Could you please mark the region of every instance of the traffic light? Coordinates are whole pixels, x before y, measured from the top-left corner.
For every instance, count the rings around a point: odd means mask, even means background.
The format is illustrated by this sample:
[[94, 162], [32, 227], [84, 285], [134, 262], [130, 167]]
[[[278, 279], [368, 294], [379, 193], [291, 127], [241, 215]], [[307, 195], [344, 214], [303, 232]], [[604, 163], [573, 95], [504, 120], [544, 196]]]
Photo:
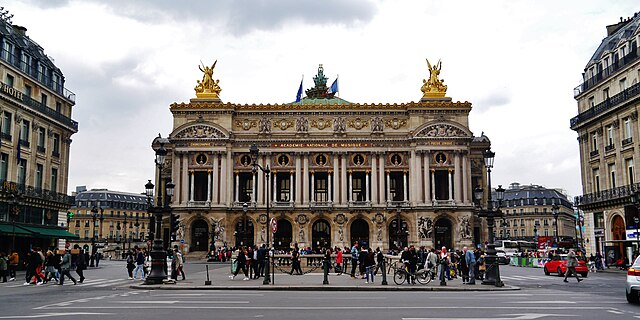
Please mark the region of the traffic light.
[[178, 215], [171, 213], [170, 219], [171, 231], [171, 238], [174, 242], [176, 239], [176, 235], [179, 228], [179, 224]]
[[68, 213], [67, 211], [67, 225], [69, 224], [74, 215], [70, 210]]

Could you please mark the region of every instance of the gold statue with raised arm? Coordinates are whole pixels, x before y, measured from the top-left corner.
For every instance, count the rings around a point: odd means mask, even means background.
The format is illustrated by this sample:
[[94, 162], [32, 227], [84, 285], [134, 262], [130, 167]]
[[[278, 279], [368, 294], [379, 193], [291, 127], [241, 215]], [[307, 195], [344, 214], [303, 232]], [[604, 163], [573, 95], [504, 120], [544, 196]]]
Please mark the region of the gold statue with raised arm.
[[195, 89], [197, 98], [212, 98], [217, 99], [221, 89], [218, 84], [220, 80], [215, 80], [212, 78], [213, 72], [217, 62], [217, 59], [210, 68], [202, 63], [199, 66], [199, 70], [203, 72], [203, 76], [202, 81], [198, 80]]
[[423, 79], [423, 85], [421, 89], [423, 93], [423, 98], [440, 98], [445, 97], [447, 87], [444, 83], [444, 80], [439, 79], [439, 75], [442, 67], [441, 61], [439, 59], [438, 63], [432, 66], [427, 58], [426, 60], [430, 74], [429, 80]]

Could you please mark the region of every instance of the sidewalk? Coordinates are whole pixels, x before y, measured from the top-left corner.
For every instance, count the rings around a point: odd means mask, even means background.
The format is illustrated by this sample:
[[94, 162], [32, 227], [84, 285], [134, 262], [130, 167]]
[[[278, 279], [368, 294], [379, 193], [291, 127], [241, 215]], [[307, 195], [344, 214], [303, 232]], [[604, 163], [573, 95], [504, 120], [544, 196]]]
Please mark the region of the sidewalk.
[[440, 286], [438, 280], [432, 281], [428, 284], [424, 285], [417, 283], [413, 285], [404, 284], [399, 286], [394, 283], [392, 273], [387, 275], [388, 285], [381, 285], [382, 277], [379, 273], [375, 278], [375, 282], [371, 284], [365, 283], [365, 279], [351, 278], [349, 274], [338, 275], [331, 272], [328, 277], [329, 284], [323, 285], [324, 275], [320, 272], [314, 272], [301, 275], [289, 275], [276, 270], [274, 283], [269, 285], [263, 285], [263, 279], [243, 281], [244, 276], [241, 272], [233, 280], [229, 279], [230, 271], [230, 264], [209, 263], [209, 275], [212, 285], [204, 285], [206, 278], [205, 263], [201, 261], [193, 261], [185, 265], [186, 280], [180, 280], [175, 284], [149, 285], [139, 284], [131, 285], [132, 289], [173, 290], [271, 290], [294, 291], [500, 291], [519, 290], [519, 287], [511, 286], [498, 287], [486, 285], [482, 285], [480, 280], [476, 285], [463, 285], [460, 278], [448, 281], [446, 286]]

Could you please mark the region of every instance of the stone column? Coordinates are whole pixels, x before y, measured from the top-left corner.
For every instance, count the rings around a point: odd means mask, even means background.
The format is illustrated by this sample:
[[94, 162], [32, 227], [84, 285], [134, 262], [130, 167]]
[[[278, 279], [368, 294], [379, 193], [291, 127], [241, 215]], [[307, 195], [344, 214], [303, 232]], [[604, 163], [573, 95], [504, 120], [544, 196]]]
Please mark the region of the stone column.
[[466, 203], [465, 204], [470, 202], [469, 195], [469, 181], [470, 183], [469, 174], [469, 169], [468, 163], [469, 159], [467, 153], [465, 152], [462, 157], [462, 176], [463, 180], [462, 187], [462, 195], [463, 203]]
[[191, 171], [189, 172], [190, 176], [190, 186], [189, 199], [190, 203], [192, 201], [194, 201], [194, 181], [195, 183], [194, 171]]
[[403, 171], [403, 187], [404, 185], [403, 192], [403, 200], [406, 201], [408, 200], [408, 195], [407, 191], [408, 187], [407, 180], [407, 172], [405, 171]]
[[352, 183], [353, 185], [352, 176], [352, 171], [350, 170], [349, 169], [348, 176], [349, 174], [348, 181], [348, 202], [352, 202], [353, 200], [353, 196]]
[[234, 172], [235, 176], [235, 190], [234, 201], [235, 203], [239, 203], [239, 174], [236, 170], [236, 172]]
[[388, 201], [393, 201], [392, 196], [391, 198], [390, 187], [390, 172], [388, 171], [386, 171], [386, 179], [387, 187], [386, 192]]
[[454, 199], [456, 203], [458, 203], [462, 202], [461, 195], [461, 176], [460, 172], [461, 170], [460, 157], [460, 153], [456, 151], [454, 157], [454, 170], [453, 174], [454, 188]]
[[253, 182], [252, 183], [252, 187], [251, 202], [253, 203], [257, 202], [257, 182], [258, 178], [257, 175], [258, 171], [254, 172], [253, 173], [252, 178]]
[[385, 204], [388, 199], [387, 192], [388, 192], [389, 184], [388, 178], [387, 176], [386, 183], [386, 187], [385, 184], [385, 165], [386, 157], [384, 154], [380, 154], [379, 157], [380, 166], [379, 167], [379, 189], [380, 199], [379, 203], [384, 204]]
[[416, 181], [415, 185], [416, 187], [411, 195], [415, 195], [414, 196], [415, 203], [424, 203], [423, 199], [424, 193], [423, 177], [422, 168], [422, 162], [423, 152], [416, 152], [415, 168], [416, 170], [414, 177]]
[[417, 163], [416, 158], [416, 153], [414, 149], [410, 150], [409, 169], [409, 190], [408, 194], [411, 199], [411, 206], [415, 205], [417, 203], [418, 199], [416, 191], [417, 191], [416, 178], [417, 174], [416, 163]]
[[219, 157], [218, 153], [214, 153], [213, 156], [213, 173], [212, 180], [213, 178], [212, 191], [212, 200], [214, 204], [218, 204], [220, 199], [219, 192], [219, 185], [218, 170], [219, 172], [218, 163], [218, 157]]
[[[172, 164], [171, 177], [172, 181], [177, 189], [175, 190], [174, 196], [172, 199], [172, 204], [178, 204], [181, 202], [180, 195], [181, 190], [182, 190], [180, 182], [180, 177], [181, 173], [180, 168], [181, 160], [180, 155], [175, 152], [175, 149], [172, 153]], [[102, 224], [100, 227], [102, 228]]]
[[302, 180], [303, 186], [303, 205], [308, 205], [309, 203], [309, 186], [310, 188], [309, 181], [309, 157], [308, 153], [305, 153], [303, 159], [303, 182]]
[[182, 163], [182, 177], [180, 185], [181, 187], [181, 201], [184, 206], [188, 201], [189, 197], [189, 184], [188, 161], [188, 156], [187, 154], [183, 154], [181, 155]]
[[346, 154], [342, 154], [341, 159], [341, 198], [340, 203], [343, 204], [347, 204], [349, 199], [347, 185], [348, 184], [347, 180], [347, 156]]
[[295, 202], [299, 204], [302, 204], [302, 182], [301, 163], [300, 154], [296, 154], [295, 157], [296, 171], [296, 175], [295, 184], [296, 182], [295, 193]]
[[[265, 203], [265, 193], [264, 195], [265, 185], [265, 175], [258, 169], [254, 175], [254, 190], [257, 190], [257, 194], [254, 194], [253, 201], [257, 201], [257, 205], [261, 205]], [[258, 161], [262, 162], [262, 164], [266, 169], [266, 158], [263, 154]], [[255, 183], [257, 179], [257, 189]], [[268, 199], [268, 194], [266, 196]]]
[[212, 172], [213, 171], [209, 170], [207, 172], [208, 181], [207, 186], [207, 200], [206, 200], [209, 204], [211, 201], [211, 192], [212, 176]]
[[218, 199], [219, 204], [224, 204], [228, 206], [229, 199], [227, 197], [228, 183], [227, 175], [228, 167], [225, 153], [220, 153], [220, 160], [221, 163], [220, 168], [220, 174], [219, 193], [218, 191], [219, 197], [219, 201]]
[[[226, 176], [226, 180], [227, 184], [232, 183], [234, 166], [232, 158], [232, 152], [231, 150], [227, 150], [226, 155], [226, 160], [227, 166], [226, 170], [224, 174]], [[226, 206], [231, 208], [232, 204], [232, 194], [233, 190], [231, 186], [227, 186], [225, 191]]]
[[431, 183], [430, 176], [429, 159], [430, 155], [427, 151], [426, 153], [425, 151], [423, 160], [424, 164], [424, 195], [425, 203], [428, 204], [432, 201], [431, 195]]
[[[265, 206], [268, 201], [274, 201], [275, 197], [270, 199], [269, 198], [270, 196], [266, 190], [268, 186], [269, 181], [266, 181], [266, 175], [259, 170], [258, 171], [259, 176], [260, 174], [260, 179], [264, 182], [263, 187], [259, 193], [260, 196], [264, 198], [263, 204], [265, 204]], [[265, 166], [269, 168], [271, 170], [272, 165], [271, 164], [271, 159], [270, 152], [269, 152], [265, 154], [264, 159]], [[270, 172], [270, 179], [274, 181], [274, 182], [277, 180], [275, 175], [275, 171]], [[276, 189], [274, 186], [273, 190], [275, 191]]]
[[333, 156], [333, 173], [334, 171], [336, 177], [332, 182], [333, 186], [333, 190], [336, 192], [336, 196], [332, 198], [334, 201], [339, 202], [339, 193], [340, 187], [338, 183], [339, 183], [339, 173], [340, 175], [339, 168], [338, 159], [339, 155], [337, 153], [333, 153], [332, 158]]
[[371, 172], [367, 171], [365, 173], [365, 179], [366, 177], [365, 184], [366, 189], [365, 194], [365, 200], [366, 202], [370, 202], [370, 173]]
[[311, 191], [311, 202], [315, 202], [316, 201], [315, 192], [315, 171], [312, 170], [311, 173], [311, 187], [310, 185]]
[[453, 193], [452, 184], [452, 171], [450, 168], [448, 171], [448, 177], [449, 183], [448, 187], [449, 195], [449, 199], [447, 200], [451, 201], [453, 200], [452, 193]]
[[435, 188], [435, 169], [430, 169], [431, 175], [431, 188], [432, 202], [438, 200], [436, 199]]
[[290, 178], [289, 189], [289, 202], [292, 203], [294, 202], [294, 172], [292, 171], [290, 171], [290, 175], [289, 180]]
[[330, 170], [328, 173], [327, 183], [328, 191], [328, 199], [327, 199], [329, 203], [332, 203], [333, 199], [333, 193], [332, 195], [333, 190], [332, 185], [333, 182], [332, 177], [332, 173]]
[[373, 153], [371, 155], [372, 162], [371, 169], [371, 202], [374, 204], [378, 203], [378, 185], [377, 158], [377, 154]]
[[270, 200], [268, 199], [267, 201], [276, 201], [278, 200], [277, 193], [277, 172], [273, 171], [272, 171], [270, 175], [270, 179], [272, 180], [272, 197]]

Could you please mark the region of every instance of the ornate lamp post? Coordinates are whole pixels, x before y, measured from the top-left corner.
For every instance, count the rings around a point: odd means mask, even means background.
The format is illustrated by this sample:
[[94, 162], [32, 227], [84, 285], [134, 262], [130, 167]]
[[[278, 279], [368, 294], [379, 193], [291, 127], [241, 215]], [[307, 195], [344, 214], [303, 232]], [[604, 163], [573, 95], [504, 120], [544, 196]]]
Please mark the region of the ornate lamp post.
[[[259, 169], [264, 173], [266, 180], [266, 193], [267, 197], [266, 206], [266, 217], [267, 229], [269, 227], [270, 218], [269, 220], [270, 208], [271, 196], [269, 191], [270, 183], [270, 170], [269, 166], [263, 167], [257, 163], [259, 153], [259, 149], [255, 143], [250, 146], [250, 155], [252, 163], [253, 171], [255, 173]], [[263, 285], [267, 285], [271, 283], [270, 264], [270, 254], [266, 254], [265, 259], [267, 259], [265, 266], [265, 276], [263, 281]], [[271, 230], [267, 230], [267, 247], [270, 252], [272, 248], [270, 233], [271, 235]]]
[[538, 240], [538, 228], [540, 225], [539, 221], [537, 219], [535, 222], [533, 232], [534, 230], [534, 237], [536, 245], [536, 250], [539, 249]]
[[400, 239], [401, 235], [401, 217], [402, 209], [401, 204], [398, 204], [396, 208], [396, 248], [397, 246], [399, 252], [402, 252], [402, 247]]
[[498, 287], [504, 286], [504, 283], [501, 281], [500, 276], [498, 260], [496, 255], [494, 227], [495, 225], [495, 218], [503, 216], [500, 210], [501, 203], [504, 197], [504, 189], [500, 186], [495, 190], [496, 194], [496, 206], [494, 209], [491, 191], [491, 168], [492, 168], [495, 155], [489, 148], [483, 152], [488, 177], [487, 181], [488, 189], [487, 209], [481, 207], [481, 200], [484, 192], [480, 186], [476, 187], [474, 192], [480, 217], [485, 217], [487, 221], [488, 231], [488, 241], [485, 262], [488, 265], [485, 278], [482, 283], [486, 285], [494, 285]]
[[148, 224], [148, 235], [147, 237], [148, 241], [153, 241], [154, 237], [155, 229], [155, 218], [153, 214], [153, 207], [152, 202], [155, 185], [149, 179], [148, 182], [145, 186], [145, 193], [147, 197], [147, 214], [149, 219]]
[[555, 231], [555, 235], [554, 242], [555, 242], [557, 246], [559, 246], [559, 242], [558, 225], [559, 207], [558, 205], [554, 203], [552, 207], [552, 212], [554, 219]]
[[99, 218], [99, 238], [97, 239], [103, 239], [103, 235], [102, 231], [104, 218], [104, 209], [102, 208], [100, 208], [100, 214], [98, 220]]
[[96, 239], [96, 223], [98, 216], [98, 210], [96, 206], [94, 205], [91, 210], [92, 223], [93, 225], [92, 231], [91, 246], [90, 267], [95, 267], [94, 263], [96, 251], [95, 245]]
[[243, 204], [243, 220], [242, 218], [243, 231], [241, 244], [242, 246], [246, 246], [247, 245], [246, 228], [246, 224], [247, 222], [246, 217], [248, 210], [248, 205], [245, 201]]
[[[165, 271], [166, 261], [166, 251], [162, 248], [164, 247], [162, 238], [160, 236], [160, 232], [162, 229], [162, 220], [164, 212], [170, 212], [171, 208], [169, 206], [170, 200], [173, 195], [174, 184], [170, 182], [165, 184], [165, 189], [166, 196], [163, 203], [162, 191], [157, 193], [157, 206], [150, 208], [150, 212], [155, 213], [155, 227], [152, 251], [150, 253], [152, 261], [151, 264], [151, 271], [149, 275], [146, 279], [145, 284], [160, 284], [168, 277]], [[164, 148], [163, 143], [160, 143], [160, 148], [156, 150], [156, 156], [155, 163], [158, 168], [159, 176], [159, 184], [162, 185], [162, 171], [167, 154], [167, 150]], [[147, 197], [153, 194], [153, 185], [150, 181], [145, 185]]]
[[135, 238], [138, 243], [140, 241], [139, 228], [140, 225], [139, 220], [139, 212], [136, 212], [136, 216], [134, 225], [135, 227]]

